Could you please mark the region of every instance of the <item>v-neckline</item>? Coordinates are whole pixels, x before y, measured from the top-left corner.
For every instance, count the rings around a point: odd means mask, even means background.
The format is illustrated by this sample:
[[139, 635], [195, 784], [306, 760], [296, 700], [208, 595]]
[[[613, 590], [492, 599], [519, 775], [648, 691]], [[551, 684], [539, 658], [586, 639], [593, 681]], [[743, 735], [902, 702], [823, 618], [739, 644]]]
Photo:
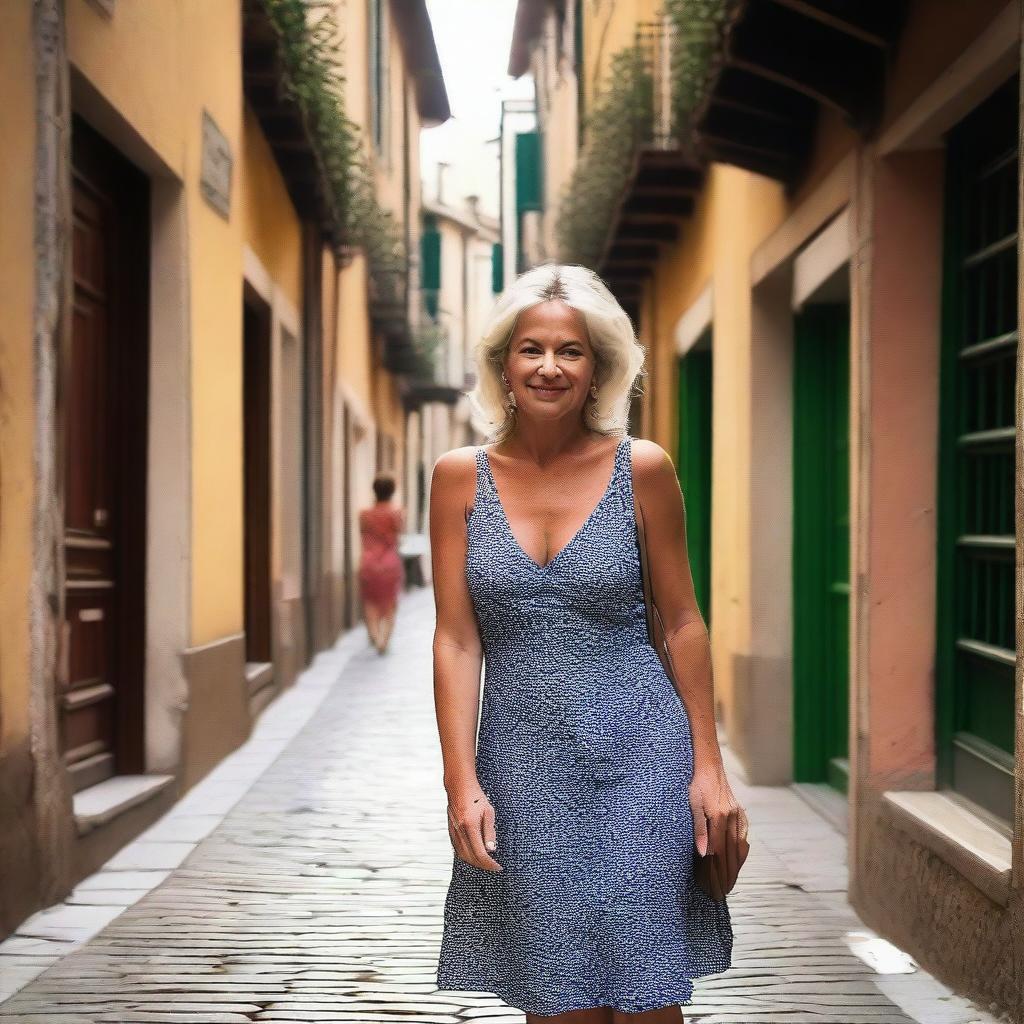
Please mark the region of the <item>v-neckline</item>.
[[485, 465], [507, 535], [522, 558], [536, 570], [543, 573], [549, 571], [578, 540], [598, 513], [611, 494], [618, 474], [622, 448], [628, 437], [623, 437], [616, 446], [614, 453], [612, 471], [606, 487], [597, 503], [577, 530], [561, 549], [546, 563], [542, 565], [533, 559], [525, 550], [515, 536], [509, 520], [494, 477], [489, 455], [485, 448], [481, 448]]

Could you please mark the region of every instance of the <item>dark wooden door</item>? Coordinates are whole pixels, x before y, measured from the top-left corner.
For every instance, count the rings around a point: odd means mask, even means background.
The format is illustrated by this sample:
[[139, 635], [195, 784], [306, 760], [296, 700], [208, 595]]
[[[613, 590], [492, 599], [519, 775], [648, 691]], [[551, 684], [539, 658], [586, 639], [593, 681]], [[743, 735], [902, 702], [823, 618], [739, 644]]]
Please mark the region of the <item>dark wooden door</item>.
[[72, 138], [73, 308], [70, 344], [64, 360], [65, 618], [66, 661], [57, 683], [61, 748], [75, 791], [117, 774], [143, 770], [144, 564], [145, 509], [148, 244], [148, 183], [146, 178], [83, 121], [75, 118]]
[[272, 662], [271, 579], [271, 312], [265, 302], [247, 287], [243, 306], [244, 352], [244, 544], [246, 660], [250, 663], [267, 663]]

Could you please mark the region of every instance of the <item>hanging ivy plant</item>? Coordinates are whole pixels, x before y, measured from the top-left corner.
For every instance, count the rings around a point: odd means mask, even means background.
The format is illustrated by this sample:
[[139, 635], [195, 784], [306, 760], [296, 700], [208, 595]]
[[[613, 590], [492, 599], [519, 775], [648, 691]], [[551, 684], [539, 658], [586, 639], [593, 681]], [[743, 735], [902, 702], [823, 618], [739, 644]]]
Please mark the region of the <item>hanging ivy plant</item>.
[[631, 174], [636, 153], [640, 145], [650, 138], [653, 118], [653, 79], [641, 45], [631, 45], [612, 56], [604, 87], [595, 99], [585, 123], [585, 142], [572, 175], [560, 199], [556, 229], [561, 261], [569, 263], [578, 263], [596, 270], [603, 256], [609, 229]]
[[334, 3], [325, 0], [259, 0], [277, 36], [285, 90], [301, 111], [322, 176], [326, 198], [331, 210], [336, 245], [361, 247], [367, 256], [374, 302], [404, 319], [408, 264], [401, 228], [392, 212], [381, 205], [377, 199], [374, 174], [360, 126], [345, 114], [341, 38]]
[[673, 26], [672, 71], [672, 85], [675, 132], [680, 139], [689, 129], [693, 115], [704, 96], [716, 57], [721, 51], [723, 32], [737, 0], [664, 0], [665, 12]]

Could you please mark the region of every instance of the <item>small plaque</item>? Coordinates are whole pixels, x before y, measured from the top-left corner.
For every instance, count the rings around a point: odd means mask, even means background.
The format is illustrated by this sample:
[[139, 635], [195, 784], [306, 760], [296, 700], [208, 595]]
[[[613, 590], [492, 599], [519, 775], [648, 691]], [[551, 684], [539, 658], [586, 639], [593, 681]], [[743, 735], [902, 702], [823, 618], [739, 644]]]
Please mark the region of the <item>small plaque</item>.
[[232, 159], [229, 142], [208, 112], [204, 108], [202, 118], [202, 144], [201, 191], [209, 204], [227, 220], [230, 214]]

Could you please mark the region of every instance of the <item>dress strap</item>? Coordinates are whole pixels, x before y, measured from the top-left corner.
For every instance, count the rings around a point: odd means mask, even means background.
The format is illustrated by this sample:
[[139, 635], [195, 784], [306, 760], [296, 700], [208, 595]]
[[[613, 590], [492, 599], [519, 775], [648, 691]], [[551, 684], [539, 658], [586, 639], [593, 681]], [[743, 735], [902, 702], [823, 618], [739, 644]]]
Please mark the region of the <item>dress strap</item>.
[[616, 473], [620, 476], [616, 487], [621, 497], [623, 509], [631, 520], [634, 516], [633, 498], [632, 449], [632, 437], [627, 434], [621, 440], [617, 454], [617, 464]]
[[474, 497], [472, 509], [474, 513], [490, 498], [492, 491], [485, 453], [482, 446], [477, 446], [474, 453], [476, 467]]

